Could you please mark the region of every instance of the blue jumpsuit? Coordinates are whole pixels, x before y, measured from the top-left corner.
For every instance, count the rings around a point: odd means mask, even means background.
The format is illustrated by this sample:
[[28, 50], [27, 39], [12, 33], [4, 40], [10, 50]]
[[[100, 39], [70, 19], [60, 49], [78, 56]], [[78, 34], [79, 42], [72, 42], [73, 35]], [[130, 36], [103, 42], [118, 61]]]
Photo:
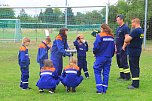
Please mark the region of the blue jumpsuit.
[[65, 56], [70, 56], [70, 54], [69, 54], [64, 50], [69, 48], [67, 42], [67, 40], [66, 39], [62, 37], [63, 36], [59, 34], [54, 41], [53, 44], [51, 52], [51, 59], [53, 63], [54, 68], [55, 67], [58, 74], [59, 75], [61, 75], [63, 66], [63, 61], [62, 57]]
[[[94, 43], [93, 52], [95, 56], [94, 69], [94, 73], [96, 82], [96, 86], [97, 92], [104, 93], [106, 93], [107, 87], [108, 89], [108, 85], [109, 75], [110, 69], [112, 58], [114, 54], [115, 48], [114, 40], [113, 36], [107, 35], [106, 33], [102, 32], [100, 33], [96, 36], [96, 39]], [[101, 74], [102, 72], [102, 76]]]
[[133, 30], [132, 31], [130, 35], [132, 38], [128, 47], [129, 59], [130, 68], [132, 76], [132, 86], [136, 87], [134, 88], [139, 88], [139, 79], [140, 71], [139, 62], [142, 49], [142, 45], [144, 34], [142, 33], [144, 33], [142, 28], [137, 28]]
[[22, 45], [19, 50], [18, 58], [18, 62], [20, 67], [21, 75], [20, 87], [24, 89], [28, 88], [28, 83], [29, 75], [29, 71], [30, 59], [28, 53], [28, 49], [23, 45]]
[[127, 48], [126, 46], [126, 51], [122, 50], [122, 47], [124, 43], [125, 35], [130, 33], [130, 31], [129, 27], [125, 24], [123, 24], [123, 25], [118, 27], [116, 33], [116, 42], [117, 54], [116, 52], [117, 63], [119, 68], [120, 74], [120, 78], [128, 80], [130, 79], [130, 70], [128, 65], [127, 56]]
[[89, 75], [87, 67], [86, 54], [86, 53], [88, 50], [88, 43], [87, 42], [80, 44], [79, 45], [78, 40], [76, 40], [73, 42], [75, 47], [76, 47], [77, 52], [78, 64], [79, 68], [80, 66], [80, 72], [81, 74], [81, 70], [82, 68], [86, 77], [89, 77]]
[[42, 41], [42, 43], [40, 43], [37, 56], [37, 61], [40, 65], [40, 70], [44, 65], [43, 61], [46, 59], [48, 59], [48, 51], [50, 48], [46, 45], [47, 44]]
[[75, 88], [82, 82], [83, 78], [84, 77], [80, 76], [80, 74], [79, 67], [76, 65], [72, 65], [74, 66], [67, 65], [69, 66], [66, 66], [63, 72], [61, 77], [61, 81], [64, 86]]
[[59, 82], [59, 78], [55, 70], [55, 68], [51, 68], [43, 69], [42, 67], [40, 75], [41, 75], [41, 76], [36, 85], [37, 87], [38, 85], [39, 89], [51, 89], [55, 90], [55, 89]]

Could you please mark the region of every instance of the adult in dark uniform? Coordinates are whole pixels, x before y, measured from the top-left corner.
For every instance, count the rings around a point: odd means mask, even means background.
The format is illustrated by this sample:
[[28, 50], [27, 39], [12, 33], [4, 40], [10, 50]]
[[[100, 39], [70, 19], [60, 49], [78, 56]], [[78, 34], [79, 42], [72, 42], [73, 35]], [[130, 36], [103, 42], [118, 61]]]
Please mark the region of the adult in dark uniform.
[[127, 45], [124, 41], [126, 34], [127, 36], [130, 32], [130, 31], [129, 27], [124, 23], [124, 16], [122, 15], [117, 15], [116, 20], [119, 26], [116, 31], [116, 51], [117, 49], [116, 54], [117, 62], [119, 69], [120, 73], [120, 77], [117, 79], [121, 79], [128, 80], [130, 79], [130, 70], [128, 65], [127, 56], [127, 48], [126, 50], [127, 46], [126, 48]]
[[142, 49], [142, 44], [144, 35], [143, 32], [144, 34], [143, 30], [140, 25], [140, 20], [139, 18], [136, 18], [132, 19], [132, 28], [134, 28], [130, 34], [131, 35], [129, 35], [125, 38], [125, 42], [129, 44], [128, 47], [129, 59], [129, 63], [132, 76], [132, 83], [129, 87], [128, 85], [128, 89], [132, 89], [139, 88], [139, 77], [140, 71], [139, 62]]

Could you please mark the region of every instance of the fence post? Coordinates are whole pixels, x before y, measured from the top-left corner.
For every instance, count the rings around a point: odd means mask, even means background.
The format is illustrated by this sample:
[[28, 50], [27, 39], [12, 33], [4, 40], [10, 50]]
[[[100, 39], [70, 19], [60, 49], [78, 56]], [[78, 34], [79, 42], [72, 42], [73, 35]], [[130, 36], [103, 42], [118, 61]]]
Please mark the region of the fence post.
[[147, 12], [148, 0], [145, 0], [145, 13], [144, 26], [144, 50], [146, 47], [146, 37], [147, 25]]

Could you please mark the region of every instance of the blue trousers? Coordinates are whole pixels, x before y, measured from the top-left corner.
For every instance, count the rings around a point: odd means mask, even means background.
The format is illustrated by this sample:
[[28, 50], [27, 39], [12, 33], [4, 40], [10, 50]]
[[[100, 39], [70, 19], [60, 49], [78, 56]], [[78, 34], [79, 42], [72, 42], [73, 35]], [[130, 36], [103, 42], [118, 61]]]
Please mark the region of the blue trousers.
[[137, 87], [135, 88], [139, 88], [139, 81], [140, 69], [139, 64], [140, 56], [129, 56], [129, 60], [130, 68], [132, 76], [132, 86]]
[[54, 58], [52, 59], [53, 65], [55, 69], [59, 76], [61, 75], [63, 67], [63, 58], [62, 57], [60, 58]]
[[29, 74], [29, 66], [25, 67], [20, 67], [21, 75], [20, 87], [24, 89], [28, 88], [28, 84]]
[[78, 65], [80, 68], [80, 74], [81, 76], [81, 72], [82, 68], [86, 77], [89, 77], [89, 75], [87, 67], [87, 62], [85, 57], [78, 57]]
[[96, 58], [96, 59], [94, 63], [94, 67], [92, 68], [94, 68], [94, 72], [96, 83], [96, 88], [98, 92], [106, 92], [106, 91], [108, 87], [109, 75], [111, 63], [111, 60], [112, 62], [111, 58], [105, 57], [100, 57]]

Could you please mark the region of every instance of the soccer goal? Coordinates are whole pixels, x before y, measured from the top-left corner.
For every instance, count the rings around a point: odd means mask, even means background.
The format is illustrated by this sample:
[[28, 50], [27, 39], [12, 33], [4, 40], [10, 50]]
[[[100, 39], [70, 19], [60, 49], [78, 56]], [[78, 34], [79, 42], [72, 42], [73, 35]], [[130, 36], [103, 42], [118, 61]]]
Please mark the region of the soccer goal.
[[5, 41], [3, 42], [8, 41], [6, 42], [10, 41], [17, 42], [21, 40], [19, 39], [23, 38], [21, 36], [21, 32], [20, 19], [0, 19], [0, 41]]

